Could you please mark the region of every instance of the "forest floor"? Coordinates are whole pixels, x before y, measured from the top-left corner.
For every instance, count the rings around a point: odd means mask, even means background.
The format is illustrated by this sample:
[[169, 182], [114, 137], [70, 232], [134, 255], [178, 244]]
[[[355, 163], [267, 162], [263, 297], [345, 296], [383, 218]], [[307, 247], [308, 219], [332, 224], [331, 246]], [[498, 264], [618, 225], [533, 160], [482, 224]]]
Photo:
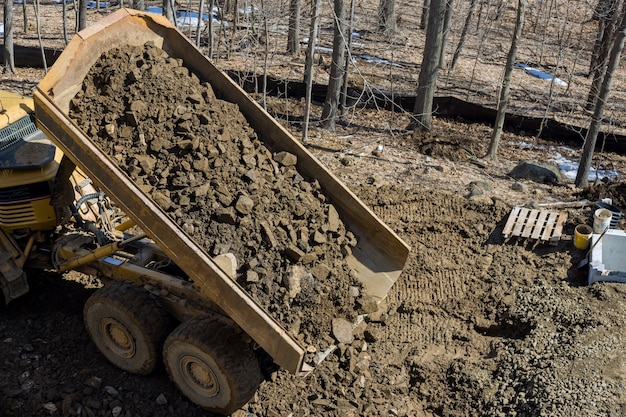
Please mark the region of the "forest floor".
[[[607, 152], [599, 153], [593, 165], [616, 171], [617, 176], [582, 190], [575, 187], [570, 177], [555, 185], [511, 178], [510, 171], [521, 161], [579, 160], [579, 151], [556, 139], [536, 139], [533, 132], [504, 132], [497, 161], [483, 161], [492, 127], [435, 117], [431, 133], [417, 137], [403, 130], [410, 116], [386, 111], [351, 109], [349, 123], [338, 123], [335, 133], [313, 127], [304, 145], [412, 247], [405, 269], [388, 294], [386, 314], [367, 323], [370, 336], [334, 353], [306, 377], [297, 377], [280, 370], [268, 375], [254, 399], [235, 415], [240, 416], [474, 416], [620, 416], [626, 414], [626, 330], [626, 286], [616, 283], [586, 284], [586, 271], [576, 268], [587, 252], [575, 248], [572, 243], [574, 226], [590, 221], [591, 206], [561, 207], [557, 204], [609, 197], [618, 208], [626, 209], [626, 156]], [[62, 277], [52, 273], [31, 276], [31, 293], [0, 311], [0, 416], [68, 415], [95, 416], [209, 416], [182, 396], [169, 381], [162, 367], [150, 376], [141, 377], [123, 373], [107, 362], [90, 341], [82, 320], [82, 306], [99, 282], [74, 273]], [[562, 238], [554, 245], [501, 236], [503, 228], [512, 206], [549, 204], [568, 215]], [[459, 64], [466, 75], [480, 74], [482, 89], [467, 88], [464, 94], [494, 104], [509, 36], [502, 33], [501, 40], [486, 43], [479, 70], [471, 69], [476, 62], [468, 58]], [[394, 41], [392, 49], [381, 37], [369, 46], [363, 38], [364, 50], [377, 55], [403, 53], [409, 75], [388, 77], [414, 89], [419, 61], [415, 52], [423, 39], [409, 30], [413, 11], [403, 15], [402, 41]], [[580, 127], [589, 122], [582, 105], [587, 82], [580, 67], [568, 66], [569, 91], [560, 93], [564, 118], [575, 117]], [[540, 112], [549, 86], [521, 72], [516, 72], [513, 109]], [[2, 86], [30, 90], [44, 74], [41, 70], [19, 68], [17, 74], [2, 74]], [[268, 111], [277, 114], [300, 114], [302, 102], [267, 98]], [[302, 66], [277, 53], [285, 60], [271, 65], [273, 75], [299, 78]], [[248, 55], [236, 55], [237, 60], [216, 59], [221, 69], [259, 69]], [[451, 84], [462, 91], [470, 79], [460, 75], [456, 81], [442, 77], [441, 93]], [[44, 4], [44, 16], [58, 18], [60, 5]], [[616, 81], [615, 109], [621, 107], [624, 82]], [[579, 44], [588, 42], [593, 30], [581, 24]], [[619, 110], [611, 109], [611, 127], [624, 123]], [[361, 71], [382, 80], [381, 66]], [[45, 38], [58, 46], [58, 27]], [[297, 138], [301, 136], [300, 125], [285, 123]], [[520, 51], [531, 61], [531, 45]]]

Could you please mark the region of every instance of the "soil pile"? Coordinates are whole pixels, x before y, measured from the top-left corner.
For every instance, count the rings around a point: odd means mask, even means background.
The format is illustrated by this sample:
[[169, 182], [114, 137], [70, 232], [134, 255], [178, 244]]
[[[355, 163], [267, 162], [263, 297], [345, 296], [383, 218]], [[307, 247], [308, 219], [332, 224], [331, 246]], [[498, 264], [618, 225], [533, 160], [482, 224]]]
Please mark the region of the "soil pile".
[[333, 343], [331, 325], [333, 318], [355, 319], [355, 306], [360, 290], [344, 259], [356, 244], [356, 237], [345, 228], [336, 210], [321, 191], [319, 184], [300, 175], [296, 169], [297, 157], [286, 152], [272, 153], [263, 143], [234, 104], [218, 99], [208, 83], [203, 83], [176, 59], [151, 43], [141, 47], [125, 47], [107, 52], [95, 63], [85, 80], [82, 89], [72, 101], [70, 115], [117, 164], [211, 256], [232, 252], [238, 260], [237, 281], [274, 317], [285, 325], [305, 344], [322, 350]]

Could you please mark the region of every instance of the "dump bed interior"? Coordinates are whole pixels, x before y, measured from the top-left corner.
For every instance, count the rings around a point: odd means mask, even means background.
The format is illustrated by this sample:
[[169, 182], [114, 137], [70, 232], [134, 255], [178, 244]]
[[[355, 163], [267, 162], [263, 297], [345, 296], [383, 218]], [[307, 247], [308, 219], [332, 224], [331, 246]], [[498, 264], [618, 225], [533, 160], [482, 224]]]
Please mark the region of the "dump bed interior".
[[205, 295], [218, 305], [281, 366], [292, 372], [300, 372], [309, 368], [303, 363], [304, 349], [286, 330], [250, 297], [248, 293], [226, 275], [201, 248], [119, 169], [111, 157], [103, 153], [69, 117], [70, 101], [79, 90], [86, 75], [96, 60], [107, 50], [126, 45], [139, 46], [151, 41], [170, 55], [182, 59], [185, 65], [201, 79], [210, 83], [219, 98], [236, 104], [267, 147], [274, 152], [287, 151], [297, 156], [299, 172], [306, 177], [315, 178], [337, 209], [347, 228], [357, 236], [358, 244], [348, 261], [369, 294], [382, 300], [399, 276], [408, 256], [409, 248], [400, 238], [376, 217], [365, 205], [261, 107], [227, 76], [216, 68], [187, 38], [162, 16], [126, 9], [120, 9], [76, 35], [38, 86], [34, 96], [37, 123], [79, 167], [155, 241], [190, 277]]

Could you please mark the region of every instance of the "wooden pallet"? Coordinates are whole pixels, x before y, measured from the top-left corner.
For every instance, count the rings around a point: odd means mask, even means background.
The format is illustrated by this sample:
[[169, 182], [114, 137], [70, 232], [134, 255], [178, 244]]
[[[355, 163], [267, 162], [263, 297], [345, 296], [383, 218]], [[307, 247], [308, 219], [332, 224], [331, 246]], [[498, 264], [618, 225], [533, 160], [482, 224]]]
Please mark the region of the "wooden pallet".
[[517, 206], [512, 209], [503, 231], [503, 236], [507, 239], [512, 236], [519, 237], [544, 243], [548, 242], [552, 245], [556, 245], [560, 239], [562, 234], [563, 226], [567, 218], [567, 213], [547, 210], [538, 210]]

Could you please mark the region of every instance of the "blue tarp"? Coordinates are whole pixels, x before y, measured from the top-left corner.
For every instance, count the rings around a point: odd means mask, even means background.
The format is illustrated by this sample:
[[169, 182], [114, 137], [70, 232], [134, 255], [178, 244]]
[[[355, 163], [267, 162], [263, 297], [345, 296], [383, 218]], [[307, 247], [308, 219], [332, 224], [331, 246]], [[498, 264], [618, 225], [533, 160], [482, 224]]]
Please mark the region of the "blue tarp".
[[541, 71], [537, 69], [521, 63], [515, 63], [514, 66], [522, 69], [528, 74], [535, 77], [540, 79], [549, 81], [554, 78], [555, 84], [566, 87], [567, 83], [559, 78], [555, 77], [551, 74]]

